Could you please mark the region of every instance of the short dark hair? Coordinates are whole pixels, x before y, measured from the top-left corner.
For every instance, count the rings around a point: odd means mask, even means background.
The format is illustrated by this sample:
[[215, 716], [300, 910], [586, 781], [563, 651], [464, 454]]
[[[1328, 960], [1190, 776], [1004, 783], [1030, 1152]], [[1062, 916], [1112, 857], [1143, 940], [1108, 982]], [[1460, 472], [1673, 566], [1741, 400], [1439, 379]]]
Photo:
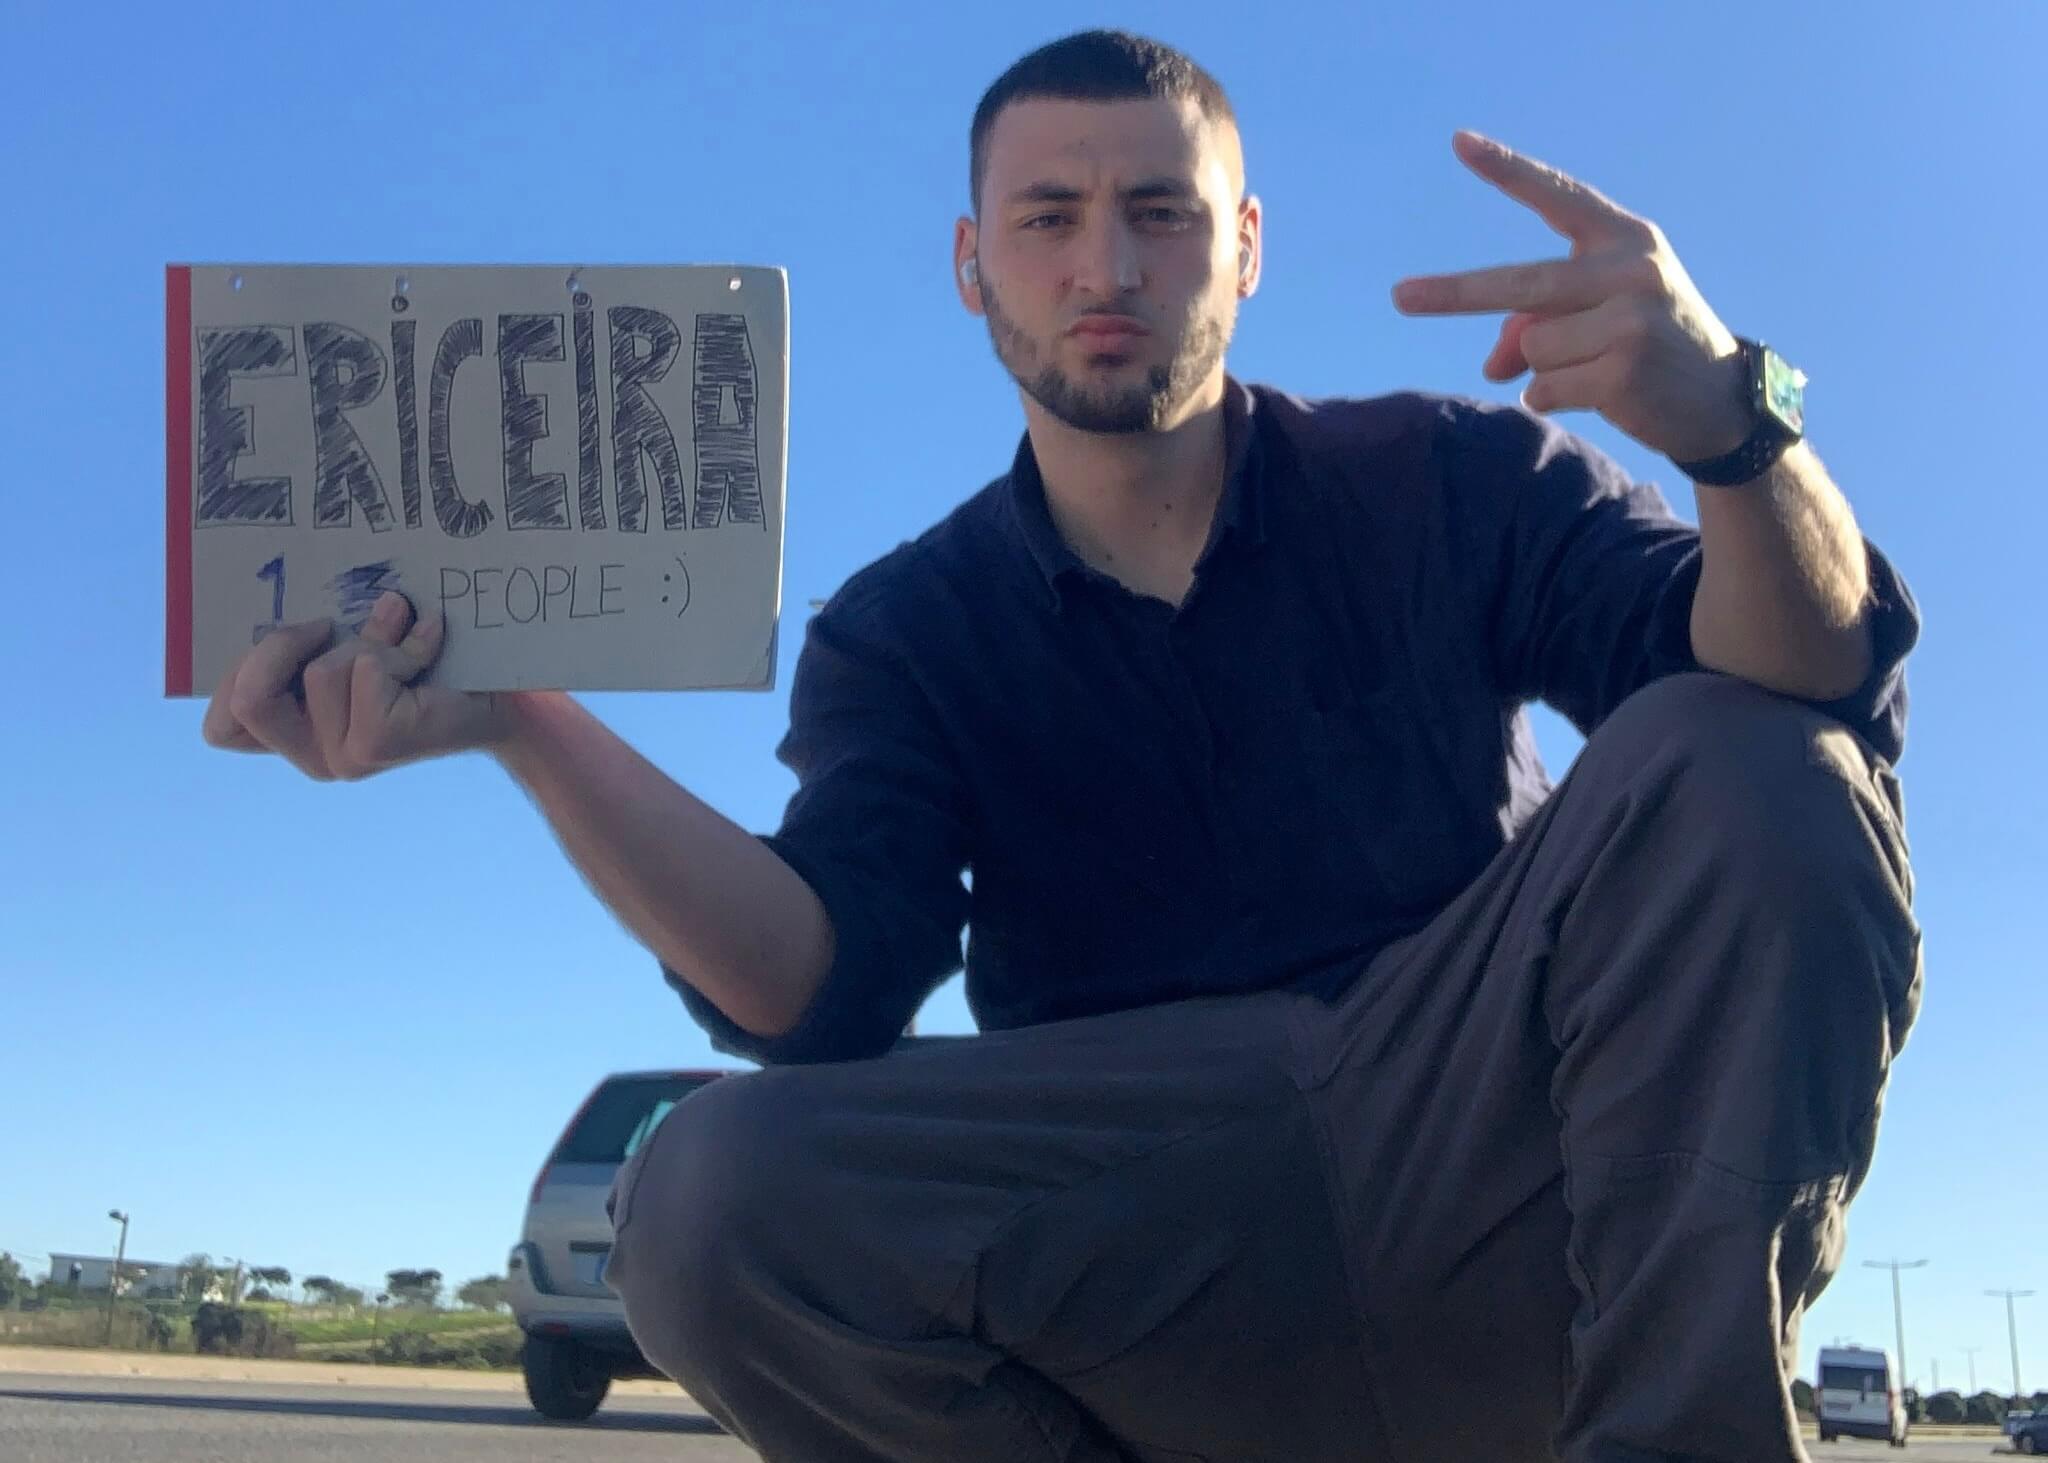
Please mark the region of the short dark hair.
[[1160, 42], [1119, 30], [1093, 29], [1052, 41], [1016, 61], [984, 93], [974, 113], [970, 131], [970, 204], [977, 216], [985, 173], [987, 137], [999, 113], [1012, 102], [1037, 98], [1089, 101], [1156, 99], [1194, 99], [1206, 120], [1235, 125], [1235, 116], [1224, 90], [1213, 76], [1183, 52]]

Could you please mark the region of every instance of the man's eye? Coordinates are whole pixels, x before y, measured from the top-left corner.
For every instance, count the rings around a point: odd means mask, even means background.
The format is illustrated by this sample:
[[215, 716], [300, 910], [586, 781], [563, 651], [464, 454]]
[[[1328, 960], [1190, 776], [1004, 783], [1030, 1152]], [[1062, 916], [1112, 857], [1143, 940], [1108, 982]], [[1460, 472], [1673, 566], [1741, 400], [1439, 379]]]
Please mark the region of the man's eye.
[[1139, 210], [1138, 217], [1142, 223], [1169, 226], [1177, 225], [1185, 221], [1185, 215], [1182, 210], [1168, 206], [1155, 206]]
[[1032, 216], [1024, 220], [1022, 226], [1027, 229], [1044, 229], [1062, 226], [1068, 222], [1067, 216], [1059, 213], [1046, 213]]

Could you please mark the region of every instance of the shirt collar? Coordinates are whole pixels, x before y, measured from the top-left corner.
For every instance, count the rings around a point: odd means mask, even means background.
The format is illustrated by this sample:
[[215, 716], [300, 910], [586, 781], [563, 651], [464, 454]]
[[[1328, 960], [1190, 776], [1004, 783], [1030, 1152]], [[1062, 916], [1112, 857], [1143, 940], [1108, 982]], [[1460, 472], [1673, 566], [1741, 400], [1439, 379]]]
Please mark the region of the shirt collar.
[[[1233, 378], [1226, 378], [1223, 403], [1226, 459], [1224, 484], [1208, 541], [1196, 565], [1198, 571], [1206, 565], [1227, 538], [1249, 545], [1264, 543], [1264, 522], [1260, 499], [1262, 455], [1259, 449], [1254, 393]], [[1090, 572], [1061, 535], [1053, 522], [1027, 431], [1021, 439], [1007, 481], [1015, 526], [1026, 550], [1045, 580], [1054, 608], [1060, 607], [1060, 581], [1068, 575], [1084, 575]]]

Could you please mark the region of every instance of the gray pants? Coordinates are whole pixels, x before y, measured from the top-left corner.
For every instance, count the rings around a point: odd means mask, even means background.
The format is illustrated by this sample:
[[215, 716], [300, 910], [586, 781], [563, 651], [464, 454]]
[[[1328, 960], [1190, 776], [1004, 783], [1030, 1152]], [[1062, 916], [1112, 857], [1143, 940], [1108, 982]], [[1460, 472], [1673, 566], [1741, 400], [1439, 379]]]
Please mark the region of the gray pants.
[[1919, 1006], [1920, 950], [1893, 772], [1837, 722], [1729, 679], [1693, 675], [1656, 683], [1614, 714], [1528, 829], [1433, 924], [1382, 952], [1332, 999], [1286, 990], [1187, 1001], [1001, 1033], [908, 1040], [881, 1059], [755, 1071], [713, 1083], [680, 1105], [619, 1179], [611, 1276], [647, 1356], [770, 1463], [918, 1463], [1563, 1459], [1578, 1463], [1687, 1458], [1767, 1463], [1803, 1458], [1787, 1388], [1801, 1314], [1841, 1264], [1845, 1207], [1868, 1173], [1887, 1074]]

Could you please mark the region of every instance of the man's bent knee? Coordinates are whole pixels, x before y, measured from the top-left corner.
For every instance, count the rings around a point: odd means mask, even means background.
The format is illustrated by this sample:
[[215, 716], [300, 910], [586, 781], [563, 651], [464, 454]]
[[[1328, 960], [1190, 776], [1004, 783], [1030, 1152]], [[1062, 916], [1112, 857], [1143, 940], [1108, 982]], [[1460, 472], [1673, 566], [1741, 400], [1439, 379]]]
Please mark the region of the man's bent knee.
[[1736, 677], [1712, 672], [1688, 672], [1656, 679], [1623, 701], [1594, 734], [1588, 749], [1615, 742], [1640, 756], [1657, 749], [1680, 749], [1712, 758], [1721, 753], [1747, 762], [1763, 773], [1811, 765], [1809, 749], [1817, 738], [1837, 737], [1858, 752], [1858, 760], [1865, 764], [1880, 760], [1857, 736], [1811, 703], [1772, 692]]
[[747, 1245], [789, 1199], [791, 1141], [802, 1106], [788, 1089], [801, 1072], [777, 1069], [726, 1076], [699, 1089], [674, 1108], [621, 1175], [612, 1197], [614, 1240], [606, 1280], [622, 1299], [630, 1329], [646, 1357], [664, 1373], [691, 1388], [712, 1360], [705, 1348], [729, 1331], [743, 1278], [751, 1269]]
[[1892, 1051], [1901, 1046], [1918, 1004], [1919, 934], [1911, 910], [1913, 888], [1897, 782], [1889, 766], [1841, 723], [1812, 706], [1723, 675], [1689, 674], [1660, 679], [1627, 700], [1590, 738], [1573, 775], [1598, 805], [1628, 808], [1636, 854], [1659, 870], [1655, 883], [1693, 906], [1699, 918], [1727, 939], [1745, 924], [1774, 928], [1812, 952], [1811, 958], [1781, 964], [1755, 963], [1744, 977], [1759, 1008], [1770, 1006], [1769, 971], [1794, 985], [1777, 998], [1809, 1002], [1838, 984], [1865, 996], [1875, 975]]
[[1809, 703], [1778, 695], [1733, 677], [1706, 672], [1662, 677], [1626, 700], [1591, 737], [1581, 758], [1600, 776], [1662, 775], [1671, 812], [1686, 818], [1699, 838], [1760, 838], [1820, 860], [1816, 873], [1828, 867], [1831, 851], [1862, 859], [1875, 851], [1910, 896], [1899, 783], [1890, 766], [1848, 728]]

